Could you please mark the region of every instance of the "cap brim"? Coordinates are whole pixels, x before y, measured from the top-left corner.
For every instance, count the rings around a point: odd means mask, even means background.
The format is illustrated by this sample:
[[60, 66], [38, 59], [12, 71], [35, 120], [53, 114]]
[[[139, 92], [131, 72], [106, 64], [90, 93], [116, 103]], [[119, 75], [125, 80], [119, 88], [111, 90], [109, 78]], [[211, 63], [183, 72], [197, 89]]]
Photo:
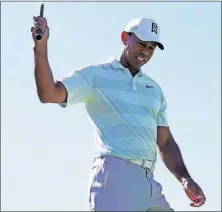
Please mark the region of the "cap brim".
[[134, 31], [134, 33], [140, 40], [145, 41], [155, 42], [160, 49], [163, 50], [164, 50], [164, 46], [159, 40], [158, 41], [156, 37], [145, 34], [135, 33]]
[[157, 46], [162, 50], [164, 50], [164, 47], [162, 43], [159, 42], [153, 41], [156, 42]]

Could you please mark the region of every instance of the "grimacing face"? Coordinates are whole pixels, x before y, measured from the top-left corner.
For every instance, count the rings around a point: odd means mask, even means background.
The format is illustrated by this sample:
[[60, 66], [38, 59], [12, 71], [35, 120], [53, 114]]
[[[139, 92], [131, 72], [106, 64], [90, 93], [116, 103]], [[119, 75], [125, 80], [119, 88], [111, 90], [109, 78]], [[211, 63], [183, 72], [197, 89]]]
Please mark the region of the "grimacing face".
[[126, 62], [129, 66], [133, 68], [138, 69], [145, 64], [150, 60], [153, 54], [156, 47], [157, 46], [155, 42], [149, 41], [143, 41], [138, 38], [134, 33], [129, 33], [123, 32], [121, 36], [122, 41], [124, 45], [124, 54]]

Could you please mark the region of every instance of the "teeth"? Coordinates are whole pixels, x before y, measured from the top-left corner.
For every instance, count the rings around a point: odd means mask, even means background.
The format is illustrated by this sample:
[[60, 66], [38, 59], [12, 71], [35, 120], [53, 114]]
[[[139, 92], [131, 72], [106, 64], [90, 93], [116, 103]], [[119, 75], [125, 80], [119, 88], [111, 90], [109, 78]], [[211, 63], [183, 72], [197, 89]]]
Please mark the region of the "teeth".
[[138, 60], [143, 61], [145, 60], [141, 57], [139, 55], [138, 58], [137, 56]]

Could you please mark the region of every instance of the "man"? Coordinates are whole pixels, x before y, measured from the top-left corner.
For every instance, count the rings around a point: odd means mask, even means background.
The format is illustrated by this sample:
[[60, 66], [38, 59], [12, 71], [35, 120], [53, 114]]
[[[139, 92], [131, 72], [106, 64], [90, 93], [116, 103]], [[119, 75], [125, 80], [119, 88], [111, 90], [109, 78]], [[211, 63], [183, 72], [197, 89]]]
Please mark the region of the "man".
[[[141, 67], [149, 61], [157, 47], [163, 50], [165, 46], [159, 41], [160, 33], [159, 27], [155, 21], [146, 17], [131, 20], [121, 34], [123, 49], [120, 58], [113, 58], [101, 64], [87, 66], [76, 70], [60, 80], [54, 82], [52, 72], [47, 57], [47, 42], [49, 35], [49, 29], [45, 18], [37, 17], [34, 21], [32, 33], [35, 44], [34, 48], [35, 64], [35, 77], [39, 99], [43, 103], [58, 103], [63, 107], [81, 102], [85, 103], [86, 108], [91, 120], [95, 135], [95, 142], [97, 149], [97, 153], [92, 170], [90, 185], [90, 209], [97, 211], [168, 211], [172, 210], [162, 193], [162, 186], [153, 179], [153, 173], [158, 151], [162, 160], [166, 166], [180, 182], [191, 202], [191, 206], [198, 207], [204, 204], [206, 200], [201, 188], [191, 177], [183, 161], [180, 150], [170, 131], [166, 116], [166, 100], [160, 87], [149, 77], [143, 72]], [[38, 28], [43, 29], [43, 36], [41, 40], [35, 40], [35, 33]]]

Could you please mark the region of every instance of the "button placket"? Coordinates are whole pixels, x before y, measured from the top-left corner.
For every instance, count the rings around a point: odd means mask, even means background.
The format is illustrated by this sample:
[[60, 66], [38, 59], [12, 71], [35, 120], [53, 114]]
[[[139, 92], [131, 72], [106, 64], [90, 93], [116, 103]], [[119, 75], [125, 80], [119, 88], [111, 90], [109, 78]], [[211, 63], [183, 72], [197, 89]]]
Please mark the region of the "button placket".
[[132, 81], [132, 86], [133, 90], [136, 90], [137, 88], [136, 81], [135, 83], [136, 77], [134, 77]]
[[132, 82], [133, 90], [137, 90], [137, 86], [136, 82], [137, 78], [141, 76], [141, 75], [139, 72], [138, 74], [134, 76]]

